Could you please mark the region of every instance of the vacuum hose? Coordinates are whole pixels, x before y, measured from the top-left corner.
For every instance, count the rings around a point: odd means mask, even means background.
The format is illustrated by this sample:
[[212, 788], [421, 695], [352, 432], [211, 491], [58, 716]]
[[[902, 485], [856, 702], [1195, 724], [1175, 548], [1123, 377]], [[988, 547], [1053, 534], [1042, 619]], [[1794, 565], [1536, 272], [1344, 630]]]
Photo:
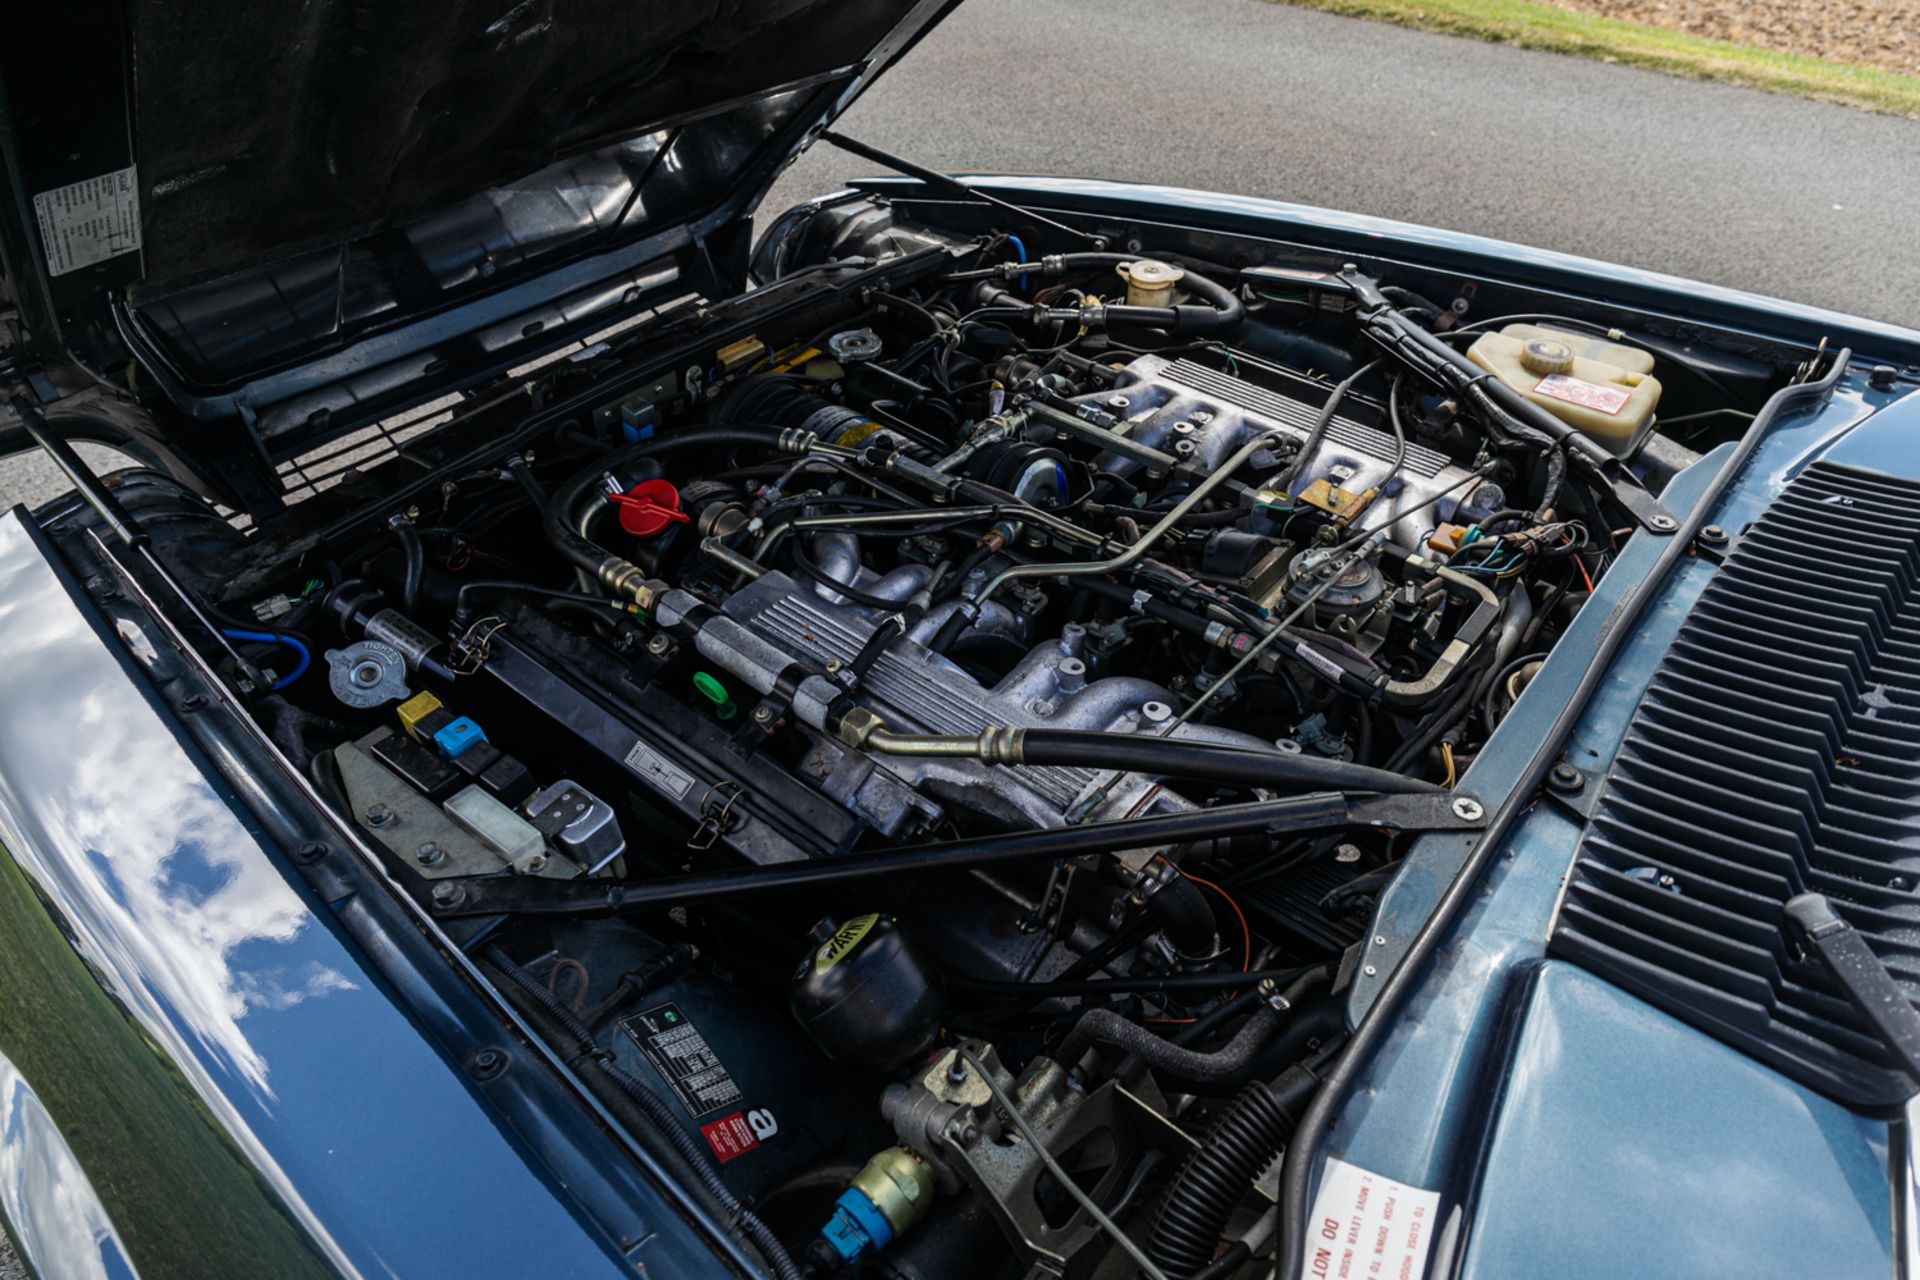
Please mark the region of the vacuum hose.
[[1149, 1256], [1171, 1280], [1190, 1280], [1208, 1267], [1234, 1209], [1249, 1195], [1253, 1181], [1274, 1158], [1299, 1121], [1296, 1113], [1319, 1087], [1319, 1078], [1307, 1068], [1294, 1066], [1271, 1085], [1259, 1081], [1246, 1086], [1221, 1115], [1206, 1138], [1181, 1165], [1154, 1224], [1148, 1248]]

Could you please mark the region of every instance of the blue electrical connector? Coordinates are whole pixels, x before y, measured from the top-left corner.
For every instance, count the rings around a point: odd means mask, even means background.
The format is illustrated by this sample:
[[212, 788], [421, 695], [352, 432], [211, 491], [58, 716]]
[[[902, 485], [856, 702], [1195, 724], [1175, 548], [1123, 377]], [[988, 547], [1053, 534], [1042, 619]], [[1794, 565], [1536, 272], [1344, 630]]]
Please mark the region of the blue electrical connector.
[[468, 717], [462, 716], [454, 719], [433, 733], [433, 741], [440, 754], [448, 761], [453, 761], [477, 743], [487, 742], [486, 736], [479, 726]]
[[856, 1187], [849, 1187], [836, 1201], [833, 1216], [820, 1233], [846, 1266], [851, 1267], [868, 1254], [885, 1247], [894, 1237], [893, 1227], [868, 1197]]

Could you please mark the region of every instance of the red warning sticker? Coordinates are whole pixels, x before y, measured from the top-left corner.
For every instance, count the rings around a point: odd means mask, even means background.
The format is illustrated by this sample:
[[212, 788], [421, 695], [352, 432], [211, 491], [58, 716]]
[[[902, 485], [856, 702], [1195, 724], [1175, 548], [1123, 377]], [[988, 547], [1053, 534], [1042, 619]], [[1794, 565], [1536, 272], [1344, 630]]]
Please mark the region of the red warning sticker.
[[1632, 393], [1625, 389], [1598, 384], [1569, 375], [1556, 373], [1542, 378], [1533, 389], [1535, 393], [1616, 416], [1630, 399]]
[[701, 1130], [719, 1162], [723, 1164], [756, 1148], [760, 1142], [743, 1111], [736, 1112], [701, 1126]]

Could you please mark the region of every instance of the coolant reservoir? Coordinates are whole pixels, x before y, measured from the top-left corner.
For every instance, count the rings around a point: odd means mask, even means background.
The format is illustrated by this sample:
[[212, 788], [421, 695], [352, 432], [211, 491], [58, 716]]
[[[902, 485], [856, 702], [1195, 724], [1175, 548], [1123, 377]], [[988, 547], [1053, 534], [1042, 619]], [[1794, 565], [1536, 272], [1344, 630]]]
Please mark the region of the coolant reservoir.
[[1654, 358], [1646, 351], [1591, 335], [1526, 324], [1511, 324], [1496, 332], [1481, 335], [1467, 351], [1468, 357], [1522, 395], [1597, 441], [1615, 455], [1625, 455], [1639, 442], [1651, 424], [1662, 388], [1651, 374]]

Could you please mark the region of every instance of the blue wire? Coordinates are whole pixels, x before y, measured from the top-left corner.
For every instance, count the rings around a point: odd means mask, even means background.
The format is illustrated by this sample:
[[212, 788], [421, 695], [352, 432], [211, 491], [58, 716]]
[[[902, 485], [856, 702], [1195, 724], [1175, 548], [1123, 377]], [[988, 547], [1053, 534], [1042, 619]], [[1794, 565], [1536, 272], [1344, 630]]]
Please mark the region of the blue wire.
[[241, 641], [276, 644], [293, 650], [297, 657], [296, 665], [290, 673], [278, 679], [271, 687], [274, 692], [285, 688], [307, 672], [311, 661], [310, 652], [304, 644], [290, 636], [277, 633], [231, 629], [223, 629], [221, 634], [229, 639]]
[[[1008, 235], [1007, 240], [1017, 251], [1019, 256], [1016, 261], [1023, 264], [1029, 261], [1028, 252], [1022, 240], [1018, 236]], [[1019, 286], [1022, 292], [1026, 292], [1028, 285], [1028, 277], [1024, 272], [1019, 278]]]

